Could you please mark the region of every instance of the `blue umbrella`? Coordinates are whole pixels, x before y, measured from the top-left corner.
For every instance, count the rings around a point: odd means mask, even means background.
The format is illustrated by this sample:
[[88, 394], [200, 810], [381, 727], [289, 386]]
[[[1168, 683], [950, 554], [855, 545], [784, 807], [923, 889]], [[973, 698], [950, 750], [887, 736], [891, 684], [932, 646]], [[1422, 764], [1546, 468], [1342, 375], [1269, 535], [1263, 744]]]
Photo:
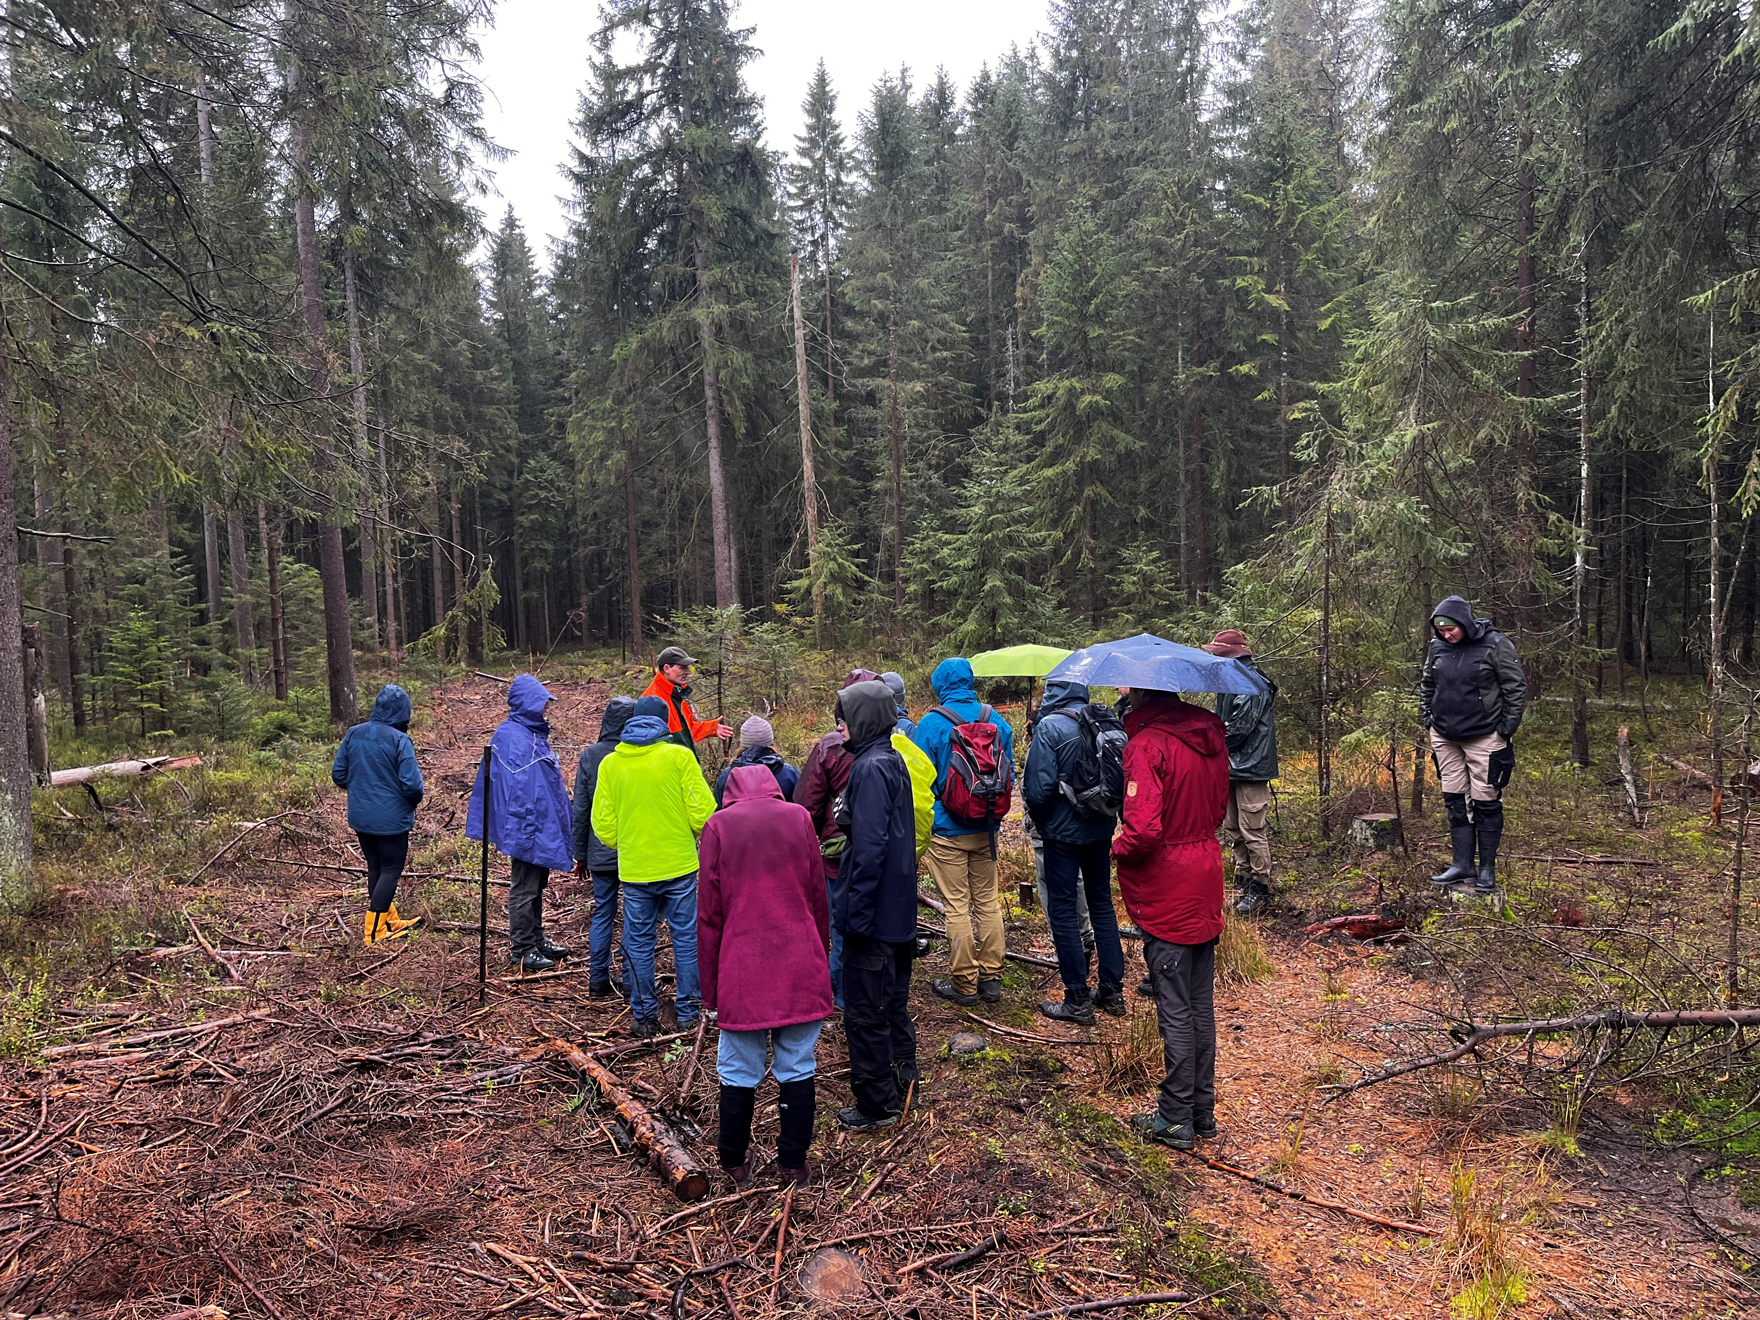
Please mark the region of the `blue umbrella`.
[[1215, 656], [1197, 648], [1175, 643], [1145, 633], [1131, 638], [1098, 644], [1076, 651], [1050, 671], [1046, 681], [1068, 680], [1091, 686], [1127, 687], [1172, 692], [1217, 692], [1264, 696], [1270, 689], [1262, 678], [1235, 659]]

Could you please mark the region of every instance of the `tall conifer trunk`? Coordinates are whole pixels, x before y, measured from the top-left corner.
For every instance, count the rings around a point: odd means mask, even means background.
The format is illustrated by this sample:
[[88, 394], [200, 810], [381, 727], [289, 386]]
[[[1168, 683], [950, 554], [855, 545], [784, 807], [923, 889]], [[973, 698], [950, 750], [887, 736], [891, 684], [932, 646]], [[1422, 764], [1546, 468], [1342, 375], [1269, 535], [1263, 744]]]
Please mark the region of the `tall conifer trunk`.
[[726, 609], [739, 604], [738, 573], [730, 525], [721, 431], [722, 409], [712, 302], [709, 286], [709, 237], [699, 229], [695, 241], [697, 291], [710, 488], [716, 608]]
[[345, 245], [343, 256], [345, 295], [344, 304], [352, 378], [351, 399], [355, 432], [355, 457], [360, 484], [359, 527], [363, 613], [368, 649], [378, 647], [380, 632], [378, 597], [373, 464], [369, 443], [368, 408], [356, 262], [352, 249]]
[[[15, 418], [11, 361], [13, 351], [9, 344], [0, 355], [0, 901], [14, 910], [28, 906], [35, 893], [31, 799], [33, 778], [28, 756], [28, 711], [22, 650], [23, 632], [14, 477]], [[0, 292], [0, 325], [5, 325], [4, 294]]]

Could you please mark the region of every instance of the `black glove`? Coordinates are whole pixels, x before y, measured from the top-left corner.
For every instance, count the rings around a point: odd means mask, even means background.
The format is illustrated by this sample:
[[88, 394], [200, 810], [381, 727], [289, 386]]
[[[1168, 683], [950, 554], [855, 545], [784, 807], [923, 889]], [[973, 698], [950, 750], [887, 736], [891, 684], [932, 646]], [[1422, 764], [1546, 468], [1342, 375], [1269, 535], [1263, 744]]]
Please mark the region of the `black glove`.
[[1506, 746], [1490, 754], [1488, 768], [1488, 777], [1490, 786], [1500, 791], [1510, 782], [1516, 761], [1513, 743], [1506, 742]]

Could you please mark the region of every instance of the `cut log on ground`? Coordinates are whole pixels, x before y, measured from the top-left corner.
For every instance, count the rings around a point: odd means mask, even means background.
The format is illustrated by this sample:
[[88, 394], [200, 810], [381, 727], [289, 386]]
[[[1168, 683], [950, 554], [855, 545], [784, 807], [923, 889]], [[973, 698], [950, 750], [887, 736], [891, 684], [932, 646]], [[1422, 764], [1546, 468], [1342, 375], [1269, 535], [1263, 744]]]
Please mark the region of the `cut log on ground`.
[[54, 771], [50, 777], [51, 787], [81, 786], [105, 776], [123, 777], [147, 775], [165, 771], [198, 767], [203, 763], [200, 756], [162, 756], [138, 760], [126, 760]]
[[709, 1189], [708, 1176], [666, 1123], [628, 1093], [621, 1081], [602, 1064], [572, 1044], [557, 1038], [550, 1038], [547, 1047], [596, 1084], [604, 1098], [612, 1104], [634, 1134], [636, 1145], [647, 1153], [662, 1178], [680, 1201], [693, 1202], [703, 1199]]

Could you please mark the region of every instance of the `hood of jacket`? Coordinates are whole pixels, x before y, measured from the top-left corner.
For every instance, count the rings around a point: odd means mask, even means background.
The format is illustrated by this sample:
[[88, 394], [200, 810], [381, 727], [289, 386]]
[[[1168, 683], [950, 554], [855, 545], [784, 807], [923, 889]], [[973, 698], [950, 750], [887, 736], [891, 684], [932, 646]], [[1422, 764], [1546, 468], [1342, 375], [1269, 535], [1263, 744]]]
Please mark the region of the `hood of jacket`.
[[1157, 694], [1137, 704], [1134, 692], [1132, 709], [1125, 718], [1127, 733], [1134, 738], [1141, 730], [1151, 727], [1178, 739], [1201, 756], [1226, 756], [1226, 738], [1220, 723], [1211, 713], [1172, 694]]
[[1451, 595], [1440, 602], [1431, 613], [1433, 636], [1435, 632], [1434, 619], [1440, 615], [1454, 620], [1463, 627], [1463, 644], [1480, 640], [1490, 628], [1489, 621], [1477, 618], [1466, 599], [1458, 595]]
[[954, 701], [976, 701], [972, 667], [968, 659], [955, 657], [942, 661], [932, 673], [931, 686], [937, 701], [943, 704]]
[[740, 802], [765, 799], [785, 800], [774, 773], [765, 765], [750, 764], [733, 768], [726, 785], [722, 801], [724, 807], [730, 807]]
[[664, 718], [650, 715], [634, 715], [627, 720], [621, 731], [619, 740], [621, 745], [643, 747], [652, 745], [669, 737], [670, 733], [668, 722]]
[[407, 732], [412, 713], [412, 701], [407, 691], [397, 684], [386, 684], [377, 694], [370, 717], [370, 722], [387, 724], [401, 732]]
[[522, 674], [514, 678], [509, 686], [508, 703], [512, 717], [529, 726], [545, 733], [550, 729], [544, 715], [545, 707], [553, 699], [553, 695], [534, 675]]
[[1041, 716], [1063, 708], [1085, 705], [1091, 700], [1088, 685], [1069, 680], [1049, 680], [1046, 684], [1040, 707]]
[[636, 699], [626, 696], [618, 696], [612, 698], [603, 714], [597, 742], [616, 742], [634, 713], [637, 704]]
[[850, 749], [857, 754], [867, 744], [891, 734], [897, 722], [896, 708], [892, 693], [882, 681], [874, 680], [861, 682], [843, 690], [840, 699]]

